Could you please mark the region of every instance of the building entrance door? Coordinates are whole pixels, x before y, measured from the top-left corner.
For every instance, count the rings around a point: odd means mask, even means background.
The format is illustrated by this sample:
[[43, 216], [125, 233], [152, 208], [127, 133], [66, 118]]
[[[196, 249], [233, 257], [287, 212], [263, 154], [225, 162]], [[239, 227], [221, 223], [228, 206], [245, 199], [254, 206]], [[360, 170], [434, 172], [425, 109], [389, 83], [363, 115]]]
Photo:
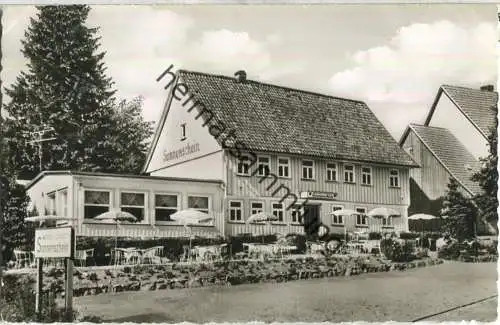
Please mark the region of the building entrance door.
[[319, 230], [321, 222], [320, 221], [320, 212], [319, 214], [320, 205], [305, 205], [304, 208], [303, 222], [304, 224], [304, 230], [307, 237], [317, 237]]

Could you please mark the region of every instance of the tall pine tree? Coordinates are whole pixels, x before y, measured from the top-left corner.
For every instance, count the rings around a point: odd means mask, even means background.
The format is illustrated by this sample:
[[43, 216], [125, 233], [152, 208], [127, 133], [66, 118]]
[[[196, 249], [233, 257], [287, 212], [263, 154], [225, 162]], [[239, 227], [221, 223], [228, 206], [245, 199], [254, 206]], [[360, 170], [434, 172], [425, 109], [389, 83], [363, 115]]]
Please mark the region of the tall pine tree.
[[[138, 170], [123, 170], [129, 167], [130, 155], [134, 146], [138, 146], [149, 137], [150, 133], [141, 134], [133, 139], [143, 141], [128, 142], [128, 153], [124, 153], [123, 146], [115, 143], [117, 135], [127, 138], [127, 133], [136, 131], [123, 128], [116, 119], [119, 115], [117, 112], [112, 80], [106, 76], [103, 60], [105, 53], [99, 51], [98, 28], [90, 28], [85, 25], [90, 8], [84, 5], [50, 6], [39, 7], [36, 18], [32, 18], [22, 43], [22, 52], [29, 62], [26, 71], [21, 72], [14, 84], [6, 91], [12, 101], [6, 106], [9, 117], [10, 145], [14, 154], [11, 158], [23, 178], [30, 178], [40, 172], [38, 148], [29, 142], [35, 138], [33, 132], [50, 128], [54, 130], [43, 135], [56, 139], [44, 143], [42, 147], [42, 170], [59, 170], [63, 169], [110, 172], [123, 171], [134, 172]], [[135, 116], [139, 125], [143, 122], [140, 116]]]
[[446, 194], [442, 205], [441, 215], [444, 219], [444, 224], [445, 230], [451, 234], [452, 236], [460, 241], [471, 238], [474, 236], [477, 211], [471, 199], [465, 197], [459, 189], [460, 186], [456, 179], [450, 177]]
[[[497, 168], [498, 162], [498, 155], [497, 151], [498, 139], [498, 123], [497, 114], [495, 116], [495, 123], [494, 127], [490, 129], [490, 133], [488, 137], [489, 155], [486, 157], [481, 159], [482, 167], [480, 171], [472, 176], [472, 180], [477, 181], [483, 192], [475, 196], [474, 200], [480, 209], [480, 217], [490, 223], [498, 233], [498, 215], [497, 211], [498, 207], [498, 199], [497, 195], [498, 189], [498, 172]], [[496, 104], [493, 108], [496, 113], [498, 113], [498, 108]]]

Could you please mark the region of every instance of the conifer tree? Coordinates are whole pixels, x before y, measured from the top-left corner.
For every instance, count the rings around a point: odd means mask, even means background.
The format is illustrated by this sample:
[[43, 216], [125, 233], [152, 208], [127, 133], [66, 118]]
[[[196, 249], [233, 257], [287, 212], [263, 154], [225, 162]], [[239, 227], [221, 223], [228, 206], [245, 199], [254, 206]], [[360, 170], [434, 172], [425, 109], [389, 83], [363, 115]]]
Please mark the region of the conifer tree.
[[460, 241], [474, 237], [476, 214], [476, 209], [471, 200], [465, 197], [459, 189], [459, 184], [456, 179], [450, 178], [448, 185], [441, 212], [441, 217], [443, 217], [445, 222], [444, 227], [452, 236]]
[[[498, 220], [498, 215], [497, 211], [498, 207], [498, 199], [497, 195], [498, 189], [498, 172], [497, 168], [498, 162], [498, 155], [497, 151], [498, 139], [498, 120], [495, 115], [495, 124], [493, 128], [490, 129], [490, 133], [488, 137], [489, 154], [487, 157], [480, 159], [483, 165], [479, 172], [473, 175], [472, 180], [477, 181], [482, 190], [474, 199], [477, 205], [480, 209], [480, 217], [490, 223], [496, 230], [498, 233], [498, 228], [497, 224]], [[494, 108], [495, 113], [498, 111], [496, 104]]]
[[[104, 62], [104, 52], [99, 51], [98, 28], [88, 28], [86, 22], [90, 9], [87, 5], [59, 6], [39, 6], [37, 16], [31, 20], [22, 43], [22, 52], [28, 60], [27, 70], [21, 72], [12, 86], [6, 90], [11, 100], [6, 109], [9, 115], [9, 136], [13, 162], [23, 178], [31, 178], [40, 172], [38, 148], [29, 143], [33, 138], [33, 131], [54, 128], [44, 136], [56, 139], [42, 144], [42, 170], [59, 170], [63, 169], [106, 172], [123, 171], [130, 166], [130, 155], [135, 153], [133, 148], [146, 140], [151, 135], [142, 133], [132, 138], [137, 142], [128, 142], [127, 153], [122, 144], [115, 146], [116, 138], [131, 138], [127, 133], [139, 131], [125, 128], [115, 119], [120, 117], [117, 111], [112, 80], [106, 76]], [[128, 125], [135, 123], [143, 124], [142, 117], [134, 116], [135, 120]], [[131, 173], [138, 170], [126, 170]]]

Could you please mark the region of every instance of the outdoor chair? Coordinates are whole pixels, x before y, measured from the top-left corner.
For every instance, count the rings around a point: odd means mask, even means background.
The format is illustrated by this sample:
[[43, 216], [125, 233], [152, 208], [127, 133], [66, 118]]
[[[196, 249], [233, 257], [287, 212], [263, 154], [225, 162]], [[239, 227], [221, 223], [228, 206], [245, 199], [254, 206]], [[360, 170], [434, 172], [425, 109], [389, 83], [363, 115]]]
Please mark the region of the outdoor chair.
[[124, 251], [118, 248], [116, 249], [112, 249], [111, 251], [111, 255], [110, 264], [113, 265], [120, 265], [125, 264], [126, 261]]
[[15, 249], [14, 252], [15, 261], [15, 265], [14, 267], [18, 269], [21, 268], [25, 267], [29, 267], [31, 263], [31, 253], [28, 251], [19, 250]]
[[96, 264], [94, 258], [94, 249], [88, 249], [86, 250], [77, 250], [75, 253], [75, 262], [79, 261], [78, 262], [79, 266], [87, 266], [87, 260], [90, 259], [93, 261], [94, 267]]
[[163, 246], [157, 246], [144, 250], [141, 257], [141, 263], [144, 264], [162, 264], [168, 260], [167, 258], [162, 258], [163, 254], [164, 248]]

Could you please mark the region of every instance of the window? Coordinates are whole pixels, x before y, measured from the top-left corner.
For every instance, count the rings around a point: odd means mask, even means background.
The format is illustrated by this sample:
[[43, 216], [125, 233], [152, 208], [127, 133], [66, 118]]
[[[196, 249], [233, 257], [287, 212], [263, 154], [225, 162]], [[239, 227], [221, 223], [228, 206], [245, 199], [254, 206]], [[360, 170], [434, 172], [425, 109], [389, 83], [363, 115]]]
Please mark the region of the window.
[[[332, 224], [335, 225], [340, 225], [344, 224], [343, 217], [344, 216], [338, 215], [340, 216], [332, 215]], [[331, 212], [337, 211], [343, 209], [343, 206], [339, 206], [333, 205], [331, 208]]]
[[360, 226], [358, 225], [366, 226], [367, 224], [366, 208], [356, 208], [356, 212], [361, 213], [358, 215], [356, 215], [356, 225]]
[[247, 156], [242, 156], [238, 159], [237, 172], [240, 175], [247, 175], [247, 177], [250, 173], [250, 158]]
[[344, 182], [347, 183], [354, 183], [355, 181], [354, 169], [354, 165], [345, 165], [344, 168]]
[[290, 169], [290, 160], [287, 158], [278, 158], [278, 176], [287, 178], [290, 177], [290, 173], [289, 175]]
[[265, 176], [269, 175], [270, 171], [270, 158], [268, 157], [258, 157], [258, 171], [257, 175], [260, 176]]
[[178, 195], [172, 194], [155, 194], [155, 218], [156, 222], [160, 221], [161, 222], [166, 222], [173, 220], [169, 217], [173, 214], [178, 211]]
[[389, 182], [390, 187], [399, 187], [399, 171], [394, 169], [393, 169], [391, 170], [390, 171]]
[[330, 181], [337, 181], [337, 164], [335, 163], [327, 163], [326, 168], [327, 176], [327, 180]]
[[47, 197], [47, 202], [45, 214], [48, 215], [55, 215], [57, 214], [56, 209], [56, 192], [51, 192], [53, 193], [49, 193], [45, 196]]
[[68, 197], [67, 190], [60, 190], [62, 191], [58, 191], [59, 199], [58, 197], [59, 202], [59, 206], [58, 211], [59, 209], [58, 215], [67, 216], [68, 216], [68, 203], [67, 201]]
[[299, 224], [303, 224], [303, 219], [304, 209], [302, 208], [303, 207], [298, 205], [292, 207], [292, 223]]
[[392, 220], [392, 216], [388, 216], [387, 218], [383, 218], [382, 221], [382, 225], [386, 227], [392, 227], [393, 223]]
[[310, 160], [303, 160], [302, 163], [302, 179], [314, 179], [314, 162]]
[[142, 222], [145, 218], [145, 193], [121, 192], [120, 199], [120, 206], [121, 210], [129, 213], [133, 215], [137, 218], [137, 222]]
[[203, 196], [188, 196], [188, 208], [195, 209], [197, 210], [208, 214], [209, 210], [209, 197]]
[[272, 214], [276, 216], [278, 218], [278, 222], [283, 222], [284, 219], [283, 218], [284, 211], [283, 210], [283, 204], [281, 203], [273, 203], [272, 206]]
[[229, 201], [229, 213], [230, 221], [239, 222], [243, 221], [242, 220], [242, 202], [240, 201]]
[[251, 205], [251, 215], [252, 215], [263, 212], [263, 203], [261, 202], [252, 202]]
[[84, 195], [84, 219], [92, 219], [100, 214], [104, 213], [110, 210], [111, 203], [110, 200], [110, 191], [103, 191], [85, 190]]
[[365, 185], [372, 185], [372, 168], [370, 167], [362, 167], [362, 184]]

